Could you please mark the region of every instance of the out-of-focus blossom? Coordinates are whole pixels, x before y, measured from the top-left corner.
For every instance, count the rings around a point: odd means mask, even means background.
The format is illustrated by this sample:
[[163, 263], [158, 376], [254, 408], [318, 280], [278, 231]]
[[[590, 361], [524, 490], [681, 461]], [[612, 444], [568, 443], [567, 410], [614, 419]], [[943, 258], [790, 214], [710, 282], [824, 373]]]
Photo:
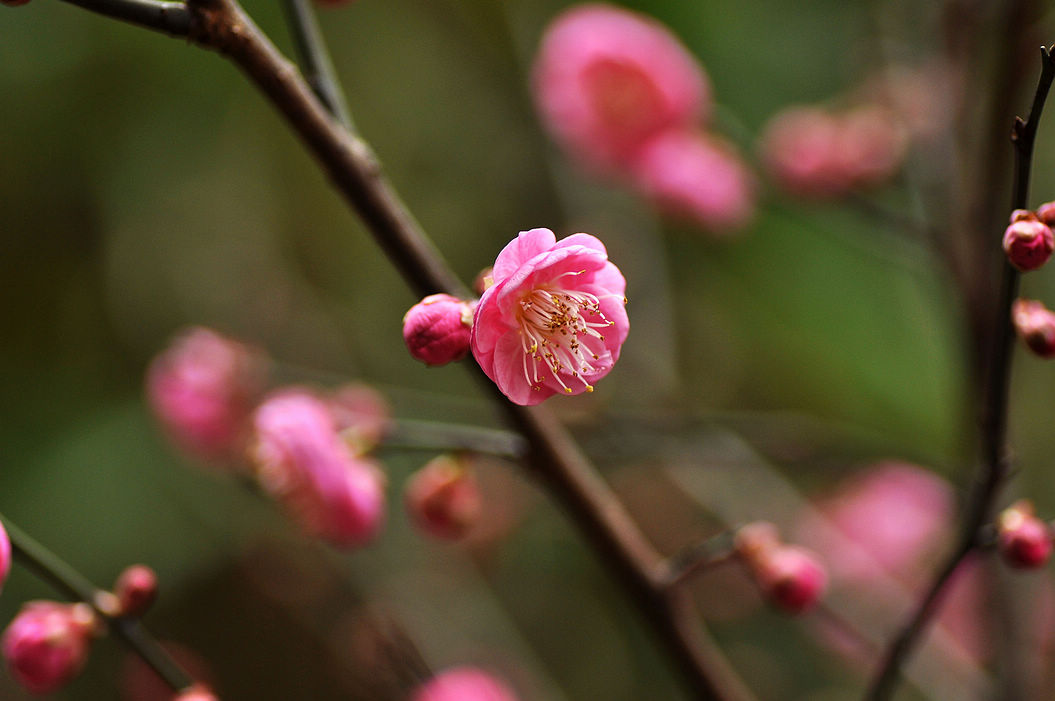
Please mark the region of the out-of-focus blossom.
[[1036, 214], [1027, 210], [1014, 210], [1011, 216], [1011, 222], [1005, 231], [1003, 239], [1003, 248], [1011, 265], [1023, 272], [1034, 270], [1044, 265], [1050, 258], [1055, 248], [1055, 235], [1049, 227], [1038, 218]]
[[465, 666], [445, 670], [421, 686], [412, 696], [412, 701], [517, 701], [517, 697], [504, 682], [478, 668]]
[[473, 475], [465, 461], [451, 456], [441, 456], [430, 461], [408, 479], [405, 488], [405, 504], [414, 524], [424, 532], [440, 538], [455, 539], [462, 537], [476, 522], [481, 510], [481, 500], [479, 488]]
[[120, 615], [138, 617], [143, 615], [154, 602], [157, 596], [158, 586], [157, 576], [153, 569], [145, 565], [137, 564], [125, 568], [118, 577], [113, 590], [118, 602], [118, 611]]
[[446, 294], [436, 294], [427, 296], [408, 310], [403, 319], [403, 338], [411, 356], [430, 366], [440, 366], [459, 359], [468, 354], [473, 312], [471, 303]]
[[786, 109], [771, 119], [764, 129], [760, 142], [761, 157], [770, 175], [786, 190], [796, 195], [821, 198], [839, 196], [853, 189], [875, 185], [891, 177], [901, 166], [907, 150], [907, 134], [893, 113], [883, 107], [864, 105], [842, 113], [834, 113], [815, 107], [794, 107]]
[[197, 327], [184, 332], [152, 362], [147, 375], [147, 393], [149, 401], [162, 426], [175, 443], [197, 457], [215, 460], [230, 459], [240, 455], [244, 445], [246, 422], [263, 383], [263, 362], [261, 354], [245, 345], [205, 328]]
[[1055, 314], [1046, 308], [1042, 302], [1022, 299], [1017, 299], [1012, 306], [1012, 320], [1017, 334], [1031, 351], [1041, 357], [1048, 358], [1055, 357]]
[[755, 208], [755, 185], [753, 176], [739, 155], [731, 145], [717, 138], [686, 130], [668, 130], [650, 140], [642, 148], [631, 167], [636, 186], [662, 209], [691, 220], [711, 231], [721, 233], [743, 228], [751, 219]]
[[0, 521], [0, 589], [1, 591], [10, 571], [12, 559], [11, 543], [6, 530]]
[[95, 614], [87, 604], [66, 604], [48, 601], [35, 601], [25, 604], [4, 632], [0, 646], [14, 680], [34, 694], [46, 694], [58, 690], [78, 674], [86, 661], [97, 623]]
[[625, 308], [625, 279], [617, 267], [608, 260], [606, 248], [597, 238], [581, 232], [558, 241], [549, 229], [535, 229], [521, 233], [498, 254], [493, 271], [494, 284], [484, 293], [476, 309], [471, 338], [472, 353], [483, 370], [513, 403], [533, 406], [554, 394], [576, 394], [593, 391], [593, 384], [608, 374], [617, 360], [630, 327]]
[[175, 697], [173, 701], [219, 701], [219, 698], [206, 687], [201, 685], [195, 685], [182, 691]]
[[626, 164], [649, 138], [667, 129], [692, 127], [705, 117], [710, 108], [710, 82], [694, 58], [665, 27], [648, 17], [602, 3], [575, 6], [554, 19], [544, 34], [534, 68], [533, 83], [537, 105], [547, 127], [568, 150], [595, 168], [608, 169]]
[[350, 383], [336, 389], [328, 399], [331, 412], [342, 437], [355, 454], [360, 455], [370, 452], [380, 443], [390, 424], [391, 412], [389, 404], [381, 393], [366, 384]]
[[309, 533], [342, 547], [361, 545], [373, 538], [380, 528], [384, 511], [384, 480], [381, 471], [373, 462], [355, 455], [341, 438], [331, 406], [323, 399], [303, 390], [286, 390], [270, 397], [259, 406], [253, 418], [254, 435], [251, 458], [261, 485], [285, 505], [290, 513]]
[[1042, 567], [1050, 558], [1053, 547], [1053, 533], [1049, 525], [1035, 516], [1032, 503], [1027, 500], [1020, 500], [1003, 511], [997, 519], [998, 543], [999, 551], [1005, 562], [1016, 568], [1029, 569]]
[[952, 490], [945, 481], [925, 470], [906, 463], [884, 462], [865, 473], [850, 480], [829, 497], [816, 504], [816, 511], [803, 519], [797, 528], [796, 540], [824, 555], [833, 580], [850, 585], [869, 582], [880, 575], [907, 575], [932, 548], [936, 547], [953, 514], [954, 503]]

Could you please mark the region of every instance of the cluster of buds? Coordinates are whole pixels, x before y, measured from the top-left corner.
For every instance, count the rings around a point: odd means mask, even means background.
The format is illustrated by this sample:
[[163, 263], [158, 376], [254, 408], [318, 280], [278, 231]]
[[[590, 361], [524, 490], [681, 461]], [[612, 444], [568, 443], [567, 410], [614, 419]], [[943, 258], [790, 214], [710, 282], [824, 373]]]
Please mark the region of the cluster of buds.
[[416, 690], [411, 698], [412, 701], [517, 701], [517, 697], [505, 683], [494, 676], [478, 668], [465, 666], [445, 670], [426, 682]]
[[464, 536], [477, 521], [481, 511], [481, 498], [479, 488], [469, 465], [464, 458], [444, 455], [433, 459], [411, 476], [405, 486], [405, 505], [413, 523], [423, 532], [441, 539], [458, 539]]
[[1022, 209], [1014, 210], [1010, 218], [1010, 224], [1005, 231], [1002, 243], [1009, 263], [1022, 272], [1032, 271], [1041, 267], [1049, 260], [1055, 248], [1055, 235], [1050, 227], [1055, 223], [1055, 201], [1041, 206], [1036, 212]]
[[609, 5], [593, 3], [569, 8], [550, 23], [542, 39], [533, 72], [534, 97], [543, 122], [561, 145], [590, 171], [622, 180], [671, 213], [690, 219], [707, 230], [722, 233], [744, 227], [754, 214], [754, 179], [734, 147], [719, 136], [703, 130], [712, 106], [710, 79], [694, 57], [665, 26], [644, 15]]
[[1005, 562], [1010, 566], [1021, 569], [1030, 569], [1042, 567], [1049, 560], [1053, 547], [1053, 529], [1045, 522], [1035, 516], [1033, 505], [1029, 500], [1019, 500], [1001, 512], [997, 520], [998, 549]]
[[773, 524], [765, 522], [755, 522], [742, 527], [737, 533], [735, 540], [735, 553], [744, 563], [755, 580], [764, 598], [782, 611], [793, 614], [805, 612], [817, 603], [827, 587], [827, 573], [816, 554], [806, 548], [782, 543], [778, 531]]
[[[385, 478], [379, 466], [360, 450], [369, 431], [356, 431], [357, 418], [372, 403], [363, 400], [364, 387], [343, 395], [340, 391], [330, 398], [305, 389], [287, 388], [272, 395], [258, 406], [252, 418], [253, 434], [249, 455], [256, 479], [308, 533], [340, 547], [364, 545], [378, 533], [384, 516]], [[342, 431], [352, 430], [353, 440], [345, 440]], [[376, 408], [382, 406], [379, 397], [374, 404]], [[355, 426], [344, 423], [355, 418]]]
[[440, 366], [462, 358], [467, 354], [470, 348], [470, 339], [475, 303], [462, 300], [446, 294], [435, 294], [426, 297], [409, 309], [403, 317], [403, 338], [411, 355], [429, 366]]

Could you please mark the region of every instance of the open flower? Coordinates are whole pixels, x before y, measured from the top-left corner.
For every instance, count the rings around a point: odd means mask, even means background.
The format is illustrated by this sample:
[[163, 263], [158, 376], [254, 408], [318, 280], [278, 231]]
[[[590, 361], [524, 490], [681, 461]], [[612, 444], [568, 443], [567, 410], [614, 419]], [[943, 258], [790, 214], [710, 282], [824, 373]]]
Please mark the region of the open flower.
[[698, 122], [709, 108], [711, 87], [700, 65], [667, 28], [645, 16], [605, 4], [587, 4], [564, 11], [546, 30], [534, 68], [534, 90], [538, 108], [546, 124], [565, 147], [594, 167], [606, 169], [623, 165], [651, 136], [670, 128], [688, 127]]
[[606, 375], [617, 361], [630, 324], [625, 311], [625, 279], [617, 267], [609, 261], [605, 247], [597, 238], [581, 232], [558, 241], [551, 230], [540, 228], [522, 232], [500, 252], [493, 269], [494, 284], [485, 291], [476, 309], [471, 338], [472, 353], [482, 368], [512, 402], [522, 405], [534, 405], [555, 394], [576, 394], [593, 391], [593, 384]]

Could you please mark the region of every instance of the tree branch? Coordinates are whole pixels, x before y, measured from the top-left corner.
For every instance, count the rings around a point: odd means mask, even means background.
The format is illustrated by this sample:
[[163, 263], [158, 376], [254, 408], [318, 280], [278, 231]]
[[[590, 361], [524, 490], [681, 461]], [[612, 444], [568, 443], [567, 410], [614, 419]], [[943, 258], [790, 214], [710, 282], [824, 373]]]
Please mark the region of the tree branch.
[[183, 2], [170, 2], [162, 0], [64, 0], [69, 3], [107, 17], [118, 19], [140, 27], [160, 32], [173, 37], [187, 37], [190, 31], [191, 14]]
[[176, 692], [195, 686], [195, 681], [160, 645], [146, 630], [137, 619], [114, 615], [113, 608], [106, 603], [113, 597], [107, 592], [99, 589], [76, 570], [12, 523], [7, 517], [0, 515], [2, 522], [11, 542], [13, 556], [36, 575], [69, 599], [87, 603], [106, 624], [110, 631], [142, 659]]
[[304, 76], [313, 91], [326, 108], [348, 131], [355, 132], [354, 125], [342, 90], [338, 81], [324, 41], [309, 0], [283, 0], [283, 5]]
[[[1020, 273], [1004, 259], [995, 328], [990, 349], [981, 423], [982, 463], [964, 515], [957, 545], [944, 562], [917, 608], [887, 649], [866, 698], [872, 701], [879, 701], [890, 698], [897, 683], [901, 669], [925, 628], [939, 608], [947, 584], [966, 556], [981, 544], [984, 528], [992, 518], [996, 501], [1008, 474], [1007, 422], [1012, 351], [1014, 335], [1010, 312], [1011, 306], [1018, 293]], [[1049, 48], [1041, 47], [1042, 68], [1029, 117], [1026, 121], [1016, 118], [1011, 137], [1015, 155], [1015, 167], [1012, 209], [1025, 209], [1028, 205], [1028, 193], [1033, 151], [1039, 120], [1055, 74], [1055, 61]]]

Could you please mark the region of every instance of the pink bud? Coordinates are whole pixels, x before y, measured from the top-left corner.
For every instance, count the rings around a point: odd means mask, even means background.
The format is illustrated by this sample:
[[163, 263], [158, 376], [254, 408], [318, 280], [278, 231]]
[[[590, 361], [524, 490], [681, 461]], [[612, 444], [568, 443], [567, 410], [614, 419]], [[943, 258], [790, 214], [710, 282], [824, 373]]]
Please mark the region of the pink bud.
[[150, 404], [166, 432], [180, 446], [192, 454], [207, 459], [230, 459], [241, 454], [246, 421], [262, 385], [263, 363], [261, 353], [206, 328], [191, 328], [176, 338], [172, 345], [152, 362], [147, 374], [147, 393]]
[[219, 698], [206, 687], [202, 685], [195, 685], [183, 690], [175, 697], [173, 701], [219, 701]]
[[1019, 270], [1024, 272], [1039, 268], [1047, 262], [1055, 248], [1055, 236], [1047, 225], [1037, 219], [1036, 215], [1026, 210], [1015, 210], [1011, 217], [1011, 223], [1004, 232], [1003, 248], [1011, 264]]
[[460, 460], [450, 456], [441, 456], [431, 461], [410, 477], [405, 488], [405, 502], [407, 509], [415, 524], [423, 531], [440, 538], [456, 539], [462, 537], [477, 520], [481, 509], [481, 500], [478, 486], [467, 466]]
[[412, 697], [412, 701], [517, 701], [517, 697], [507, 685], [493, 676], [477, 668], [465, 666], [445, 670], [421, 686]]
[[1003, 511], [998, 518], [998, 548], [1005, 561], [1012, 567], [1024, 569], [1038, 568], [1044, 565], [1050, 557], [1053, 547], [1052, 539], [1053, 535], [1050, 527], [1034, 515], [1032, 503], [1027, 500], [1020, 500]]
[[158, 584], [157, 575], [149, 566], [137, 564], [128, 567], [120, 574], [114, 586], [114, 594], [117, 598], [119, 615], [125, 616], [140, 617], [150, 608], [157, 596]]
[[443, 365], [464, 357], [469, 350], [473, 311], [473, 305], [446, 294], [435, 294], [426, 297], [408, 311], [403, 318], [403, 336], [408, 349], [413, 357], [431, 366]]
[[805, 548], [784, 545], [770, 551], [759, 564], [756, 573], [760, 588], [768, 600], [779, 608], [789, 613], [801, 613], [812, 607], [821, 597], [827, 585], [827, 573], [815, 554]]
[[95, 614], [87, 604], [65, 604], [48, 601], [34, 601], [26, 603], [5, 631], [0, 646], [13, 676], [17, 682], [33, 693], [42, 694], [58, 690], [79, 673], [87, 658], [96, 624]]
[[1012, 320], [1018, 335], [1032, 352], [1041, 357], [1048, 358], [1055, 357], [1055, 314], [1046, 308], [1043, 303], [1037, 301], [1018, 299], [1012, 305]]
[[379, 392], [366, 384], [350, 383], [337, 389], [329, 399], [330, 409], [342, 438], [355, 454], [362, 455], [372, 450], [379, 444], [389, 427], [391, 412], [388, 402]]
[[11, 543], [7, 532], [2, 523], [0, 523], [0, 590], [2, 590], [5, 581], [10, 571], [12, 556]]
[[250, 454], [260, 484], [285, 506], [292, 516], [310, 533], [341, 547], [361, 545], [372, 539], [380, 528], [384, 512], [384, 480], [380, 469], [371, 461], [355, 456], [339, 434], [336, 420], [328, 402], [304, 390], [290, 389], [271, 396], [259, 406], [253, 418], [254, 440]]
[[1036, 217], [1047, 226], [1052, 227], [1055, 223], [1055, 202], [1048, 202], [1041, 205], [1036, 211]]
[[711, 232], [723, 233], [742, 228], [748, 223], [754, 212], [754, 180], [746, 165], [731, 145], [714, 137], [686, 130], [669, 130], [646, 142], [631, 167], [635, 184], [660, 207], [676, 215], [687, 217]]

